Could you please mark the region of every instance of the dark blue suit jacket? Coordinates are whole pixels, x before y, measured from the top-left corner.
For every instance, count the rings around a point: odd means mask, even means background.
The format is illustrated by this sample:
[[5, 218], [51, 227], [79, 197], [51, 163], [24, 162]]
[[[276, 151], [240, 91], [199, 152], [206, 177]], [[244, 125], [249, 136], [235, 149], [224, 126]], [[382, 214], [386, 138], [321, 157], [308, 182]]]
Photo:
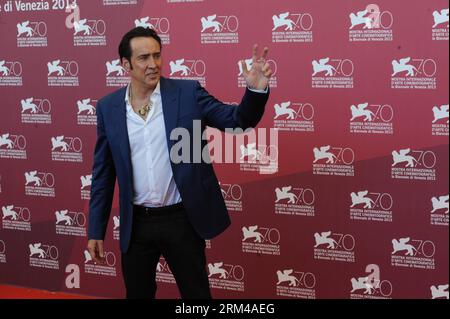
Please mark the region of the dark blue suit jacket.
[[[171, 164], [174, 178], [190, 221], [199, 235], [206, 239], [214, 238], [229, 226], [230, 220], [212, 164], [204, 163], [193, 163], [193, 119], [201, 120], [202, 131], [208, 126], [223, 130], [227, 128], [242, 128], [255, 127], [262, 117], [269, 94], [256, 93], [247, 89], [240, 105], [236, 107], [224, 104], [213, 97], [196, 81], [176, 80], [161, 78], [160, 85], [168, 151], [177, 141], [170, 140], [170, 132], [177, 127], [185, 127], [191, 134], [190, 163]], [[98, 101], [96, 110], [97, 116], [97, 140], [94, 154], [88, 232], [89, 239], [104, 240], [112, 204], [116, 177], [119, 185], [120, 215], [120, 246], [122, 253], [127, 251], [131, 235], [133, 212], [133, 177], [131, 164], [130, 148], [127, 130], [125, 96], [126, 88], [122, 88]], [[201, 150], [206, 145], [206, 141], [201, 140]]]

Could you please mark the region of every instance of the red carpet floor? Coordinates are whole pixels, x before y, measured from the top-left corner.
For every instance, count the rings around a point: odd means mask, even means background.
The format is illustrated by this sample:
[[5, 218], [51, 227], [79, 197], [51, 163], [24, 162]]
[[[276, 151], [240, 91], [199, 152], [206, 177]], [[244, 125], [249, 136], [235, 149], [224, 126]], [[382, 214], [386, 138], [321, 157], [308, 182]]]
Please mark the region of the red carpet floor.
[[0, 285], [0, 299], [95, 299], [95, 297], [89, 296], [56, 292], [21, 287], [6, 285]]

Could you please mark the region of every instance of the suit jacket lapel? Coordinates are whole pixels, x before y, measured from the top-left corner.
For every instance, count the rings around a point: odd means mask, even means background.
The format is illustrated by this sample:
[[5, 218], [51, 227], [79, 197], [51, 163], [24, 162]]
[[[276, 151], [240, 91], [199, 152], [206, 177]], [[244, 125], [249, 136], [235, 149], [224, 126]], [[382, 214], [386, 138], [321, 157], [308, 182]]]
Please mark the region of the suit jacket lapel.
[[166, 137], [168, 147], [169, 151], [173, 145], [175, 141], [170, 140], [170, 134], [177, 124], [178, 115], [179, 109], [179, 88], [175, 87], [168, 79], [161, 77], [160, 82], [161, 95], [164, 120], [165, 125]]
[[128, 134], [126, 113], [126, 109], [125, 98], [126, 88], [125, 88], [120, 92], [115, 104], [114, 116], [117, 133], [117, 138], [119, 139], [120, 151], [129, 174], [129, 176], [132, 176], [131, 161], [131, 155], [129, 139]]

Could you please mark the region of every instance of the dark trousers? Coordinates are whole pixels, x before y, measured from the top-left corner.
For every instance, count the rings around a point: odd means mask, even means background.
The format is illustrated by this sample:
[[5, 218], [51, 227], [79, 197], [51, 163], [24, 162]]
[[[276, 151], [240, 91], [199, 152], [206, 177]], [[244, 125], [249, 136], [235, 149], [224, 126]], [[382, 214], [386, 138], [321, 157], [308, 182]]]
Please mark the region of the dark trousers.
[[173, 205], [167, 207], [146, 209], [138, 206], [134, 207], [133, 227], [130, 245], [127, 253], [122, 254], [122, 271], [125, 283], [127, 299], [142, 298], [154, 299], [157, 289], [156, 278], [156, 268], [161, 255], [163, 255], [176, 281], [182, 299], [211, 299], [209, 284], [206, 269], [205, 240], [200, 237], [193, 228], [187, 218], [186, 213], [182, 205]]

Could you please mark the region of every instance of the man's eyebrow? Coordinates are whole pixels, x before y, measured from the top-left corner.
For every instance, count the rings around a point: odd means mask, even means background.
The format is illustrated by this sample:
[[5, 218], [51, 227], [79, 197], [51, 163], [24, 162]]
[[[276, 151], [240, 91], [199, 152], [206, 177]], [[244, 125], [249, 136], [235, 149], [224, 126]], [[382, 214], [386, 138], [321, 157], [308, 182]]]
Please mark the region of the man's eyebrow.
[[162, 53], [159, 51], [157, 52], [151, 53], [147, 53], [139, 55], [137, 56], [140, 57], [147, 57], [153, 55], [159, 55]]

